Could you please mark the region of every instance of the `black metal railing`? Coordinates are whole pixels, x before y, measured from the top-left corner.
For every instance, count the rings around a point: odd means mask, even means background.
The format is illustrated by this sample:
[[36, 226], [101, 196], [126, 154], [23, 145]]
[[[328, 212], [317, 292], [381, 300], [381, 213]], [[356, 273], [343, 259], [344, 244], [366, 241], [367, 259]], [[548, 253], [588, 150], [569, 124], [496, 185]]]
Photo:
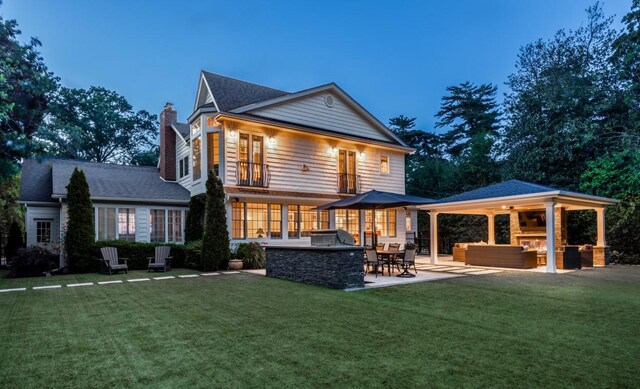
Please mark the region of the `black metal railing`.
[[247, 161], [238, 161], [236, 165], [236, 180], [238, 186], [267, 187], [269, 186], [270, 179], [269, 166], [266, 164], [246, 162]]
[[354, 194], [360, 192], [360, 176], [355, 174], [341, 173], [337, 173], [337, 187], [338, 193], [347, 193]]

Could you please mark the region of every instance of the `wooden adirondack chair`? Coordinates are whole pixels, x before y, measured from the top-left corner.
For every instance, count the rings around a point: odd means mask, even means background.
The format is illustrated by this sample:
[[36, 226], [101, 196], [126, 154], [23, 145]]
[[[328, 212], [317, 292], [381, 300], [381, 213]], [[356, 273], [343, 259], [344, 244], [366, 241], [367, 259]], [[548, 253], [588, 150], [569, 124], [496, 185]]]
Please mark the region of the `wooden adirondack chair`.
[[[110, 275], [119, 271], [123, 270], [128, 274], [128, 266], [127, 264], [128, 258], [118, 258], [117, 248], [113, 247], [102, 247], [101, 251], [103, 258], [104, 264], [108, 270]], [[124, 261], [123, 265], [119, 261], [119, 259]]]
[[148, 271], [155, 270], [161, 270], [164, 272], [171, 269], [170, 266], [170, 260], [173, 258], [169, 256], [170, 252], [170, 247], [166, 246], [156, 246], [155, 249], [155, 257], [148, 257], [149, 262], [148, 265]]

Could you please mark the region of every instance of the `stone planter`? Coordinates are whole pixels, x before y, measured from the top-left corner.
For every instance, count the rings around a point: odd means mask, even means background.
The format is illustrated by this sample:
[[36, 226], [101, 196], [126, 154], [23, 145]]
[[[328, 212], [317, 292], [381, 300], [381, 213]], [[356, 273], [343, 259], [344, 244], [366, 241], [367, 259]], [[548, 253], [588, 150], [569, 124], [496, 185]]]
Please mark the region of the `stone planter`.
[[229, 270], [241, 270], [243, 267], [243, 261], [240, 259], [230, 259], [228, 263]]

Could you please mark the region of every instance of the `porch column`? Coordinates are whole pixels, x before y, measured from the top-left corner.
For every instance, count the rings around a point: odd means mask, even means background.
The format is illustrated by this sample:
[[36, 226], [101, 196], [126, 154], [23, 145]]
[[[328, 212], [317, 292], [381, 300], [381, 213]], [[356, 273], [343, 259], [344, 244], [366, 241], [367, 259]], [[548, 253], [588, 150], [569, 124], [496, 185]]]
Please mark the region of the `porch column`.
[[556, 247], [555, 236], [555, 214], [554, 210], [555, 202], [545, 202], [546, 220], [546, 237], [547, 243], [546, 266], [546, 273], [557, 273], [556, 264], [556, 258], [555, 256], [556, 252], [555, 245]]
[[605, 228], [605, 208], [596, 208], [597, 220], [597, 247], [606, 247]]
[[486, 216], [488, 217], [488, 244], [490, 245], [494, 245], [495, 243], [495, 223], [494, 214], [489, 212]]
[[438, 246], [437, 220], [438, 212], [433, 211], [429, 211], [430, 219], [430, 244], [431, 264], [437, 264]]

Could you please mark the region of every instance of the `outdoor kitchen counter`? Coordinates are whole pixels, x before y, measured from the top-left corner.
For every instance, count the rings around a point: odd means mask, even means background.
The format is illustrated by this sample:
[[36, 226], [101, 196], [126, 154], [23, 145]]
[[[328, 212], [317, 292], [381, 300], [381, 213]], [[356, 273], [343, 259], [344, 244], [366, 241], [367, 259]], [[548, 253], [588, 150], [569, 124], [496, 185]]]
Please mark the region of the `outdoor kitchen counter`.
[[340, 289], [364, 288], [364, 273], [363, 269], [364, 257], [364, 248], [359, 246], [266, 246], [266, 276], [300, 282]]

